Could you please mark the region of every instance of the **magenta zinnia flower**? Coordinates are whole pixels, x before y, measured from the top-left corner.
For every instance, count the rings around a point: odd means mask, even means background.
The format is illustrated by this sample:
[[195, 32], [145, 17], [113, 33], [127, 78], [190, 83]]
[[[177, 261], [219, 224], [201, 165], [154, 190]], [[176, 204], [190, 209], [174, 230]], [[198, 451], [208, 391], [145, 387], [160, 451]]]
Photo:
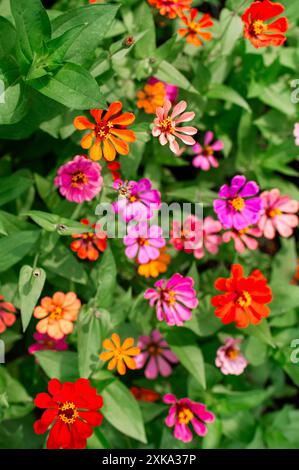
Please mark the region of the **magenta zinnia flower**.
[[145, 375], [147, 379], [156, 379], [159, 374], [164, 377], [170, 376], [172, 372], [172, 368], [171, 364], [177, 364], [178, 360], [174, 353], [170, 350], [167, 342], [162, 337], [158, 330], [153, 330], [149, 336], [141, 336], [139, 339], [138, 346], [141, 350], [140, 354], [134, 358], [138, 370], [145, 366]]
[[162, 235], [162, 228], [156, 225], [150, 226], [146, 221], [138, 223], [140, 224], [128, 227], [128, 234], [123, 239], [124, 243], [127, 247], [125, 251], [127, 257], [131, 259], [136, 257], [138, 263], [143, 264], [147, 263], [151, 260], [155, 260], [160, 256], [160, 252], [159, 248], [165, 246], [166, 242]]
[[214, 414], [207, 410], [206, 406], [204, 404], [191, 401], [189, 398], [183, 398], [178, 400], [173, 394], [166, 394], [163, 398], [164, 403], [171, 405], [165, 422], [168, 427], [174, 427], [174, 437], [186, 443], [192, 441], [193, 437], [192, 433], [188, 426], [191, 423], [196, 434], [200, 436], [205, 436], [207, 433], [207, 428], [205, 423], [210, 423], [214, 422], [215, 418]]
[[125, 222], [133, 220], [139, 221], [152, 218], [153, 216], [153, 212], [161, 207], [161, 196], [159, 191], [152, 189], [152, 184], [150, 180], [145, 177], [137, 182], [133, 181], [129, 181], [116, 180], [113, 184], [113, 188], [117, 190], [119, 194], [119, 200], [113, 203], [113, 208], [115, 212], [120, 214]]
[[180, 274], [176, 273], [168, 280], [162, 279], [156, 282], [154, 285], [157, 289], [151, 288], [146, 290], [144, 297], [150, 300], [150, 306], [152, 307], [156, 302], [156, 312], [158, 320], [161, 321], [165, 318], [166, 323], [171, 326], [173, 325], [182, 326], [184, 322], [189, 320], [192, 316], [191, 309], [197, 308], [198, 302], [195, 291], [193, 288], [194, 282], [191, 277], [184, 277]]
[[262, 233], [260, 229], [256, 227], [248, 227], [238, 231], [234, 229], [224, 232], [222, 237], [224, 242], [227, 243], [232, 240], [234, 241], [234, 246], [235, 250], [239, 253], [244, 253], [246, 249], [252, 250], [256, 250], [258, 247], [258, 241], [255, 239], [262, 236]]
[[214, 151], [220, 151], [223, 149], [224, 145], [222, 141], [218, 140], [213, 143], [212, 142], [214, 136], [213, 132], [209, 131], [205, 135], [204, 140], [204, 144], [203, 146], [197, 143], [192, 147], [192, 151], [196, 154], [192, 161], [193, 167], [200, 168], [204, 171], [208, 171], [212, 167], [216, 168], [220, 165], [214, 155]]
[[90, 160], [86, 157], [81, 155], [77, 155], [72, 160], [61, 166], [58, 170], [56, 178], [54, 180], [54, 184], [58, 187], [61, 194], [63, 196], [69, 201], [79, 203], [92, 200], [101, 190], [103, 181], [101, 174], [101, 166], [97, 163]]
[[66, 336], [60, 339], [55, 339], [51, 337], [47, 334], [43, 334], [36, 331], [33, 335], [34, 340], [35, 339], [36, 343], [32, 344], [28, 349], [28, 353], [32, 354], [37, 351], [46, 350], [52, 350], [61, 351], [66, 350], [68, 349], [68, 345], [65, 340]]
[[275, 236], [276, 231], [283, 237], [291, 237], [293, 230], [298, 224], [298, 218], [296, 214], [299, 209], [299, 205], [298, 201], [292, 199], [287, 195], [280, 195], [279, 189], [272, 189], [272, 190], [263, 192], [261, 195], [262, 203], [262, 211], [258, 226], [263, 233], [264, 237], [272, 240]]
[[156, 112], [156, 117], [154, 121], [154, 126], [152, 130], [152, 135], [155, 137], [159, 137], [160, 144], [164, 146], [168, 143], [171, 151], [176, 154], [179, 154], [180, 149], [175, 137], [181, 140], [187, 145], [195, 145], [195, 140], [190, 136], [197, 133], [197, 129], [189, 126], [183, 127], [178, 127], [179, 123], [187, 122], [193, 119], [196, 113], [192, 112], [184, 112], [187, 106], [186, 101], [181, 101], [176, 105], [174, 107], [171, 115], [169, 117], [169, 112], [171, 108], [171, 102], [166, 99], [163, 107], [157, 107]]
[[245, 176], [238, 175], [233, 177], [230, 185], [225, 184], [220, 188], [219, 195], [220, 199], [216, 199], [214, 202], [214, 210], [217, 214], [218, 218], [225, 229], [234, 228], [240, 230], [249, 226], [257, 223], [260, 217], [260, 211], [262, 207], [262, 201], [260, 197], [252, 197], [257, 195], [259, 191], [259, 185], [254, 181], [250, 181], [246, 182]]
[[175, 85], [170, 84], [160, 80], [155, 77], [150, 77], [147, 83], [151, 85], [156, 83], [159, 82], [163, 83], [167, 98], [173, 105], [176, 100], [178, 96], [179, 90], [179, 88]]
[[217, 356], [215, 362], [216, 365], [221, 371], [224, 375], [238, 375], [242, 374], [244, 370], [247, 366], [248, 362], [242, 354], [239, 347], [241, 340], [232, 338], [230, 337], [225, 339], [225, 344], [217, 350]]

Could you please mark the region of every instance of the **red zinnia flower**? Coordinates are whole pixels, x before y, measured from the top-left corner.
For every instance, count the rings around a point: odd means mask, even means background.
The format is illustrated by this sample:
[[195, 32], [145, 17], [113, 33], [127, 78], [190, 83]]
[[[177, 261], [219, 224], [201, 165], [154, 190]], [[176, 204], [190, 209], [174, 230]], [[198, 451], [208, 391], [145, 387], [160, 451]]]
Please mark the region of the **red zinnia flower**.
[[48, 384], [48, 390], [50, 394], [46, 393], [38, 393], [34, 401], [35, 405], [39, 408], [46, 408], [41, 418], [34, 423], [34, 429], [37, 434], [44, 434], [53, 422], [47, 442], [47, 449], [54, 449], [60, 448], [67, 449], [77, 449], [86, 447], [86, 439], [92, 435], [93, 431], [92, 427], [100, 426], [102, 422], [102, 415], [98, 411], [103, 405], [103, 400], [101, 396], [97, 394], [96, 389], [91, 387], [88, 379], [80, 378], [74, 383], [68, 382], [62, 383], [57, 379], [50, 380]]
[[[97, 260], [99, 256], [99, 251], [104, 252], [107, 247], [107, 235], [105, 232], [98, 230], [101, 228], [97, 225], [96, 234], [93, 230], [96, 226], [94, 223], [91, 227], [91, 231], [86, 233], [80, 234], [75, 234], [71, 236], [76, 239], [72, 242], [70, 246], [73, 252], [77, 252], [78, 257], [81, 259], [87, 259], [91, 261]], [[83, 217], [80, 222], [85, 225], [89, 225], [89, 221]]]
[[287, 32], [288, 26], [288, 21], [286, 17], [282, 17], [271, 23], [264, 23], [281, 14], [286, 9], [281, 3], [274, 3], [269, 0], [264, 0], [263, 2], [257, 1], [253, 2], [249, 8], [243, 14], [242, 18], [244, 25], [244, 34], [245, 38], [249, 39], [255, 48], [263, 47], [271, 45], [274, 46], [280, 46], [286, 41], [286, 37], [283, 33]]
[[215, 315], [220, 318], [223, 324], [228, 324], [236, 321], [236, 326], [242, 328], [246, 327], [251, 323], [255, 325], [259, 324], [262, 319], [268, 317], [270, 310], [267, 305], [272, 299], [272, 293], [271, 289], [267, 284], [267, 280], [258, 269], [254, 270], [249, 277], [245, 278], [242, 265], [236, 264], [231, 267], [232, 278], [218, 278], [215, 283], [215, 288], [220, 291], [224, 291], [224, 294], [214, 296], [211, 300], [212, 305], [216, 307]]
[[121, 174], [120, 172], [121, 166], [120, 162], [119, 162], [114, 161], [107, 164], [107, 167], [111, 173], [114, 182], [115, 181], [121, 178]]
[[16, 320], [16, 316], [15, 315], [16, 309], [12, 303], [4, 301], [4, 297], [0, 294], [0, 334], [4, 332], [6, 329], [14, 324]]
[[153, 390], [144, 388], [142, 387], [136, 387], [132, 386], [130, 389], [131, 393], [134, 395], [135, 399], [139, 401], [150, 402], [155, 402], [160, 398], [160, 394]]

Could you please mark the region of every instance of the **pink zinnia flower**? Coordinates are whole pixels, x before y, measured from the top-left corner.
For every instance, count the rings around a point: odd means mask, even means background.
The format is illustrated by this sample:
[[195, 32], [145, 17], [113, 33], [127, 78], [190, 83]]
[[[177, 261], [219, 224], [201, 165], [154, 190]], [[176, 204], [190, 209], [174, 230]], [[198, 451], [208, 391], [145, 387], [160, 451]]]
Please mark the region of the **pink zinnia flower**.
[[258, 247], [258, 241], [254, 237], [258, 238], [262, 236], [262, 233], [260, 229], [256, 227], [248, 227], [238, 231], [234, 229], [224, 232], [222, 237], [224, 242], [227, 243], [232, 240], [234, 241], [234, 246], [235, 250], [239, 253], [244, 253], [246, 249], [252, 250], [256, 250]]
[[214, 414], [207, 410], [206, 406], [201, 403], [194, 402], [187, 398], [178, 399], [172, 394], [166, 394], [163, 398], [164, 403], [171, 405], [165, 422], [168, 427], [174, 427], [174, 437], [186, 443], [192, 441], [193, 437], [192, 433], [188, 426], [191, 423], [196, 434], [202, 437], [207, 434], [207, 428], [205, 423], [210, 423], [214, 422], [215, 418]]
[[65, 340], [66, 336], [60, 339], [55, 339], [51, 337], [46, 333], [44, 334], [37, 332], [36, 331], [33, 335], [34, 340], [35, 339], [36, 343], [32, 344], [28, 349], [29, 354], [33, 354], [37, 351], [46, 350], [52, 350], [61, 351], [66, 350], [68, 349], [68, 345]]
[[127, 235], [123, 239], [124, 243], [127, 247], [125, 251], [127, 257], [131, 259], [136, 257], [138, 263], [143, 264], [147, 263], [151, 260], [155, 260], [160, 256], [160, 252], [159, 248], [165, 246], [166, 242], [162, 235], [162, 228], [156, 225], [150, 226], [146, 221], [140, 223], [137, 225], [129, 226]]
[[215, 360], [216, 365], [221, 371], [225, 375], [241, 375], [248, 364], [248, 362], [242, 354], [239, 347], [241, 340], [232, 338], [231, 337], [226, 339], [224, 345], [220, 347], [217, 351], [217, 356]]
[[178, 96], [179, 90], [179, 88], [175, 85], [170, 84], [160, 80], [155, 77], [151, 77], [148, 79], [148, 83], [150, 84], [154, 84], [159, 82], [163, 83], [166, 94], [166, 97], [173, 105], [176, 100]]
[[257, 223], [260, 217], [260, 211], [262, 207], [262, 201], [260, 197], [255, 197], [259, 191], [259, 185], [254, 181], [250, 181], [246, 182], [245, 176], [238, 175], [233, 177], [230, 185], [225, 184], [220, 188], [219, 195], [220, 199], [216, 199], [214, 202], [214, 210], [217, 214], [218, 218], [225, 229], [235, 228], [236, 230], [240, 230], [249, 226]]
[[287, 195], [280, 195], [279, 189], [272, 189], [272, 190], [263, 192], [261, 195], [262, 203], [262, 208], [261, 217], [258, 225], [264, 236], [269, 239], [274, 239], [276, 231], [283, 237], [288, 237], [292, 235], [294, 229], [298, 224], [298, 218], [296, 214], [299, 209], [299, 205], [298, 201], [292, 199]]
[[190, 277], [184, 277], [180, 274], [176, 273], [168, 280], [162, 279], [156, 282], [154, 285], [156, 289], [151, 288], [146, 290], [144, 297], [150, 300], [150, 306], [152, 307], [157, 301], [156, 308], [156, 312], [158, 320], [161, 321], [165, 318], [166, 323], [171, 326], [173, 325], [182, 326], [184, 322], [189, 320], [192, 316], [191, 309], [197, 308], [198, 302], [194, 288], [193, 290], [194, 280]]
[[299, 146], [299, 123], [296, 123], [294, 127], [294, 131], [293, 132], [295, 139], [295, 145]]
[[192, 147], [192, 151], [196, 154], [192, 161], [193, 167], [200, 168], [204, 171], [208, 171], [212, 167], [216, 168], [220, 165], [214, 155], [214, 151], [221, 151], [224, 147], [223, 141], [218, 140], [213, 143], [212, 142], [214, 136], [213, 132], [209, 131], [205, 134], [204, 140], [204, 144], [202, 147], [198, 142]]
[[152, 135], [155, 137], [159, 137], [160, 144], [164, 146], [168, 143], [171, 151], [176, 154], [178, 154], [180, 150], [179, 146], [176, 140], [176, 137], [181, 140], [187, 145], [195, 145], [195, 140], [190, 136], [197, 133], [197, 129], [189, 126], [185, 127], [178, 127], [178, 124], [192, 120], [195, 116], [195, 112], [184, 112], [187, 106], [186, 101], [181, 101], [176, 105], [174, 107], [171, 115], [169, 117], [169, 112], [171, 108], [171, 102], [166, 99], [163, 107], [157, 107], [156, 112], [156, 117], [154, 121], [154, 126], [152, 130]]
[[54, 184], [58, 187], [61, 194], [63, 196], [69, 201], [79, 203], [92, 200], [101, 190], [103, 181], [101, 174], [101, 166], [97, 163], [90, 160], [86, 157], [81, 155], [77, 155], [72, 160], [61, 166], [58, 170], [56, 178], [54, 180]]
[[114, 212], [120, 214], [125, 222], [129, 222], [132, 220], [140, 221], [152, 218], [154, 211], [159, 209], [161, 205], [161, 196], [159, 191], [152, 188], [152, 184], [150, 180], [145, 177], [137, 182], [135, 181], [129, 181], [116, 180], [113, 184], [113, 188], [117, 190], [119, 194], [118, 200], [112, 204]]
[[0, 334], [4, 332], [6, 329], [14, 324], [16, 320], [16, 316], [15, 315], [16, 309], [12, 303], [5, 301], [4, 300], [4, 296], [0, 295]]
[[172, 372], [172, 368], [171, 364], [176, 364], [179, 362], [174, 353], [170, 350], [167, 342], [162, 337], [158, 330], [153, 330], [149, 336], [141, 336], [139, 339], [138, 346], [141, 350], [141, 353], [135, 357], [135, 362], [138, 370], [145, 366], [145, 375], [147, 379], [156, 379], [159, 374], [164, 377], [170, 376]]

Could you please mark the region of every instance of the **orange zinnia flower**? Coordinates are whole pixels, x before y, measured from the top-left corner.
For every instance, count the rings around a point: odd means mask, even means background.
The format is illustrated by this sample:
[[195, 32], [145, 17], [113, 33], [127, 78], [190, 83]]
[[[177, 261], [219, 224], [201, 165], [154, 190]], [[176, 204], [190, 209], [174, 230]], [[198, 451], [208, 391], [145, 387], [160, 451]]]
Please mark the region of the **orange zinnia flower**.
[[116, 152], [122, 155], [127, 155], [129, 151], [129, 147], [127, 142], [134, 142], [136, 137], [134, 132], [125, 128], [134, 122], [135, 118], [134, 114], [129, 112], [121, 114], [122, 107], [122, 103], [116, 101], [111, 104], [103, 116], [103, 109], [91, 109], [90, 113], [94, 119], [95, 123], [90, 122], [85, 116], [77, 116], [74, 120], [74, 126], [79, 130], [83, 130], [87, 129], [92, 130], [80, 140], [82, 148], [86, 149], [90, 149], [90, 159], [97, 160], [102, 159], [102, 154], [107, 161], [113, 161], [116, 156]]
[[153, 6], [157, 9], [158, 9], [160, 14], [169, 18], [172, 19], [176, 18], [176, 16], [180, 16], [185, 9], [189, 10], [191, 5], [192, 0], [148, 0], [149, 4]]
[[49, 297], [44, 297], [41, 301], [41, 305], [36, 307], [34, 310], [34, 317], [40, 319], [36, 326], [37, 331], [43, 334], [47, 333], [51, 337], [58, 340], [69, 334], [73, 331], [73, 322], [76, 321], [81, 305], [81, 303], [74, 292], [69, 292], [65, 294], [61, 292], [56, 292], [53, 296], [53, 298]]
[[209, 14], [205, 14], [201, 17], [199, 21], [196, 22], [195, 19], [199, 11], [194, 8], [190, 10], [190, 19], [188, 19], [186, 15], [182, 14], [181, 18], [187, 27], [179, 29], [178, 32], [182, 37], [186, 37], [186, 41], [198, 47], [202, 45], [203, 43], [201, 39], [208, 41], [212, 39], [212, 33], [208, 31], [202, 31], [203, 29], [211, 27], [214, 25], [212, 18]]
[[165, 253], [166, 249], [166, 247], [162, 247], [160, 250], [160, 254], [158, 258], [154, 260], [152, 260], [145, 264], [140, 264], [138, 267], [138, 274], [147, 278], [151, 277], [155, 278], [159, 276], [160, 273], [165, 273], [169, 264], [171, 260], [171, 258], [169, 254]]
[[[87, 259], [91, 261], [97, 260], [99, 256], [99, 252], [104, 252], [107, 247], [107, 235], [105, 232], [101, 231], [99, 225], [93, 224], [91, 226], [88, 219], [83, 218], [80, 222], [84, 225], [90, 225], [90, 230], [91, 231], [86, 233], [80, 234], [75, 234], [71, 236], [76, 239], [71, 243], [70, 247], [72, 251], [77, 252], [77, 256], [81, 259]], [[94, 231], [95, 227], [96, 227], [96, 232]]]
[[267, 305], [272, 299], [272, 293], [271, 289], [267, 284], [267, 280], [258, 269], [254, 270], [248, 278], [244, 277], [243, 266], [236, 264], [231, 267], [232, 278], [218, 278], [215, 283], [215, 288], [220, 291], [224, 291], [224, 294], [214, 296], [211, 300], [212, 305], [216, 307], [215, 315], [220, 318], [223, 324], [229, 324], [235, 321], [237, 327], [244, 328], [251, 324], [256, 325], [260, 323], [262, 319], [268, 317], [270, 313], [270, 309]]
[[138, 101], [137, 102], [137, 108], [144, 108], [145, 113], [150, 114], [155, 114], [156, 108], [163, 105], [166, 94], [165, 85], [161, 82], [157, 82], [153, 84], [145, 84], [144, 89], [137, 92]]
[[134, 339], [130, 337], [125, 339], [123, 345], [121, 345], [121, 341], [119, 335], [113, 332], [111, 339], [105, 339], [103, 342], [103, 347], [108, 350], [100, 354], [100, 359], [104, 361], [110, 360], [108, 367], [109, 370], [113, 370], [116, 366], [119, 374], [123, 376], [126, 372], [126, 366], [132, 370], [136, 369], [136, 364], [134, 360], [131, 356], [135, 356], [140, 354], [140, 348], [136, 347], [133, 347], [134, 343]]
[[280, 46], [286, 41], [286, 37], [283, 33], [287, 32], [288, 26], [288, 22], [287, 18], [283, 17], [280, 18], [271, 23], [264, 23], [281, 14], [286, 9], [281, 3], [274, 3], [269, 0], [264, 0], [263, 2], [257, 1], [253, 2], [250, 7], [246, 10], [242, 16], [242, 18], [244, 25], [244, 34], [245, 38], [249, 39], [255, 48], [263, 47], [271, 45], [274, 46]]
[[136, 400], [141, 401], [150, 402], [154, 403], [155, 402], [160, 398], [160, 394], [153, 390], [144, 388], [145, 387], [138, 387], [132, 386], [130, 389], [131, 393], [132, 393]]

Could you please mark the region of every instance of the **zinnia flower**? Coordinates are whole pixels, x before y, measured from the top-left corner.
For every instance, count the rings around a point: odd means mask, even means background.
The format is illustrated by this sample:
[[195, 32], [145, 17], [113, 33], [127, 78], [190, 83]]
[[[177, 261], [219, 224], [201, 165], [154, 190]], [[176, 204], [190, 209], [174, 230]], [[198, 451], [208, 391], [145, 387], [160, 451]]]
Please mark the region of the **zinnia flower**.
[[217, 349], [217, 356], [215, 360], [216, 365], [221, 371], [225, 375], [241, 375], [248, 364], [248, 362], [242, 354], [239, 347], [241, 340], [230, 337], [225, 339], [225, 344]]
[[122, 103], [118, 101], [114, 101], [109, 107], [103, 117], [103, 109], [93, 109], [89, 111], [96, 123], [91, 122], [84, 116], [77, 116], [74, 121], [74, 126], [79, 130], [83, 130], [87, 129], [92, 130], [80, 140], [82, 148], [86, 149], [90, 149], [90, 158], [93, 160], [99, 160], [103, 156], [108, 161], [113, 161], [116, 156], [116, 152], [122, 155], [127, 155], [129, 152], [129, 147], [127, 142], [134, 142], [136, 138], [135, 133], [126, 127], [135, 121], [135, 114], [128, 112], [121, 114], [122, 107]]
[[218, 140], [213, 143], [212, 142], [214, 136], [213, 132], [209, 131], [205, 135], [204, 140], [204, 144], [202, 147], [198, 142], [192, 147], [192, 151], [196, 154], [192, 161], [193, 166], [201, 169], [204, 171], [208, 171], [212, 167], [216, 168], [220, 165], [214, 155], [214, 151], [221, 151], [224, 147], [222, 140]]
[[261, 1], [256, 1], [252, 3], [250, 7], [246, 10], [242, 16], [242, 18], [244, 25], [244, 34], [245, 38], [249, 39], [255, 48], [263, 47], [272, 45], [273, 46], [280, 46], [286, 41], [286, 37], [283, 33], [287, 32], [288, 26], [288, 21], [286, 17], [282, 17], [271, 23], [266, 23], [266, 21], [273, 19], [282, 13], [286, 8], [280, 3], [275, 3], [268, 0]]
[[[94, 229], [96, 225], [92, 224], [90, 227], [91, 231], [86, 233], [80, 234], [73, 234], [72, 237], [76, 239], [70, 245], [72, 251], [76, 252], [78, 257], [81, 259], [87, 259], [91, 261], [97, 260], [99, 256], [99, 252], [104, 252], [107, 247], [107, 235], [105, 232], [101, 231], [98, 225], [95, 233]], [[89, 221], [83, 217], [80, 222], [84, 225], [90, 225]]]
[[159, 249], [160, 254], [158, 258], [154, 260], [150, 260], [149, 262], [144, 264], [140, 264], [138, 267], [138, 274], [147, 278], [151, 277], [155, 278], [159, 276], [159, 274], [167, 272], [167, 268], [171, 260], [171, 258], [169, 254], [165, 252], [167, 247], [163, 247]]
[[262, 200], [262, 210], [260, 219], [258, 225], [264, 236], [269, 239], [273, 239], [275, 237], [276, 231], [283, 237], [289, 237], [293, 234], [293, 230], [298, 224], [298, 218], [296, 214], [299, 209], [299, 202], [290, 198], [288, 195], [280, 195], [279, 189], [271, 189], [273, 190], [263, 192], [260, 196]]
[[169, 18], [172, 19], [176, 18], [176, 16], [180, 16], [181, 15], [183, 10], [185, 9], [189, 9], [191, 5], [192, 0], [148, 0], [149, 4], [153, 6], [158, 9], [160, 14]]
[[63, 196], [69, 201], [79, 203], [92, 200], [101, 190], [103, 181], [101, 174], [101, 167], [97, 162], [92, 162], [87, 158], [85, 156], [77, 155], [72, 160], [61, 166], [58, 170], [56, 178], [54, 180], [54, 184], [58, 187], [61, 194]]
[[156, 289], [151, 288], [146, 290], [143, 296], [147, 299], [150, 299], [150, 305], [152, 308], [156, 302], [156, 312], [158, 320], [161, 321], [165, 318], [166, 323], [171, 326], [174, 325], [181, 326], [192, 317], [191, 309], [197, 308], [198, 300], [196, 297], [196, 293], [193, 288], [194, 282], [191, 277], [184, 277], [180, 274], [176, 273], [168, 280], [162, 279], [156, 282], [154, 285]]
[[205, 405], [201, 403], [194, 402], [187, 398], [178, 399], [172, 394], [166, 394], [163, 398], [164, 403], [171, 405], [165, 422], [168, 427], [174, 427], [174, 437], [186, 443], [192, 441], [193, 437], [192, 433], [188, 425], [192, 424], [195, 433], [201, 437], [207, 435], [207, 430], [206, 423], [212, 423], [215, 419], [214, 414], [208, 411]]
[[272, 299], [272, 293], [271, 289], [267, 284], [267, 280], [258, 269], [254, 270], [248, 278], [244, 277], [243, 266], [236, 264], [231, 266], [231, 272], [232, 276], [229, 278], [218, 278], [215, 283], [215, 288], [225, 293], [215, 296], [211, 300], [212, 305], [216, 307], [215, 314], [221, 320], [223, 324], [229, 324], [235, 321], [237, 327], [243, 328], [251, 324], [256, 325], [260, 323], [262, 319], [268, 317], [270, 313], [270, 309], [267, 305]]
[[153, 212], [161, 207], [161, 196], [159, 191], [152, 189], [152, 184], [150, 180], [145, 177], [137, 182], [133, 181], [126, 181], [118, 180], [113, 183], [113, 188], [117, 190], [119, 194], [118, 201], [114, 202], [112, 206], [115, 212], [120, 214], [125, 222], [129, 222], [132, 220], [141, 221], [153, 217]]
[[260, 213], [262, 206], [262, 201], [260, 197], [252, 197], [257, 195], [259, 191], [259, 187], [257, 183], [253, 181], [246, 182], [245, 176], [236, 175], [238, 176], [233, 177], [230, 185], [225, 184], [220, 188], [219, 195], [220, 199], [216, 199], [214, 202], [214, 211], [216, 212], [219, 219], [225, 229], [234, 228], [238, 230], [244, 229], [250, 225], [255, 225], [258, 221], [260, 217]]
[[141, 401], [154, 403], [155, 402], [160, 398], [160, 394], [153, 390], [142, 387], [136, 387], [134, 386], [130, 388], [131, 393], [132, 393], [136, 400]]
[[149, 336], [142, 336], [139, 338], [138, 345], [141, 350], [141, 352], [135, 359], [137, 369], [142, 369], [145, 365], [145, 377], [148, 379], [156, 379], [159, 374], [164, 377], [170, 376], [172, 372], [172, 368], [171, 364], [176, 364], [179, 362], [176, 356], [170, 349], [167, 342], [162, 337], [158, 330], [153, 330]]
[[113, 181], [118, 180], [121, 178], [120, 170], [121, 166], [120, 162], [113, 161], [113, 162], [108, 163], [107, 166], [108, 169], [111, 173]]
[[53, 298], [49, 297], [44, 297], [41, 301], [41, 305], [34, 308], [34, 317], [40, 319], [36, 326], [37, 331], [43, 334], [47, 333], [52, 338], [58, 340], [73, 332], [73, 322], [77, 320], [78, 315], [81, 305], [81, 303], [74, 292], [69, 292], [65, 294], [61, 292], [56, 292], [53, 296]]
[[197, 22], [195, 19], [199, 12], [196, 8], [191, 8], [189, 19], [185, 14], [181, 15], [181, 19], [187, 27], [183, 28], [179, 28], [178, 32], [180, 36], [185, 37], [187, 42], [197, 47], [201, 46], [203, 43], [202, 39], [208, 41], [212, 39], [212, 33], [208, 31], [203, 31], [204, 29], [212, 27], [214, 24], [212, 19], [209, 14], [204, 14]]
[[65, 336], [63, 338], [59, 339], [55, 339], [51, 337], [47, 334], [43, 334], [36, 331], [33, 335], [34, 340], [35, 339], [36, 343], [33, 344], [28, 348], [28, 352], [33, 355], [36, 351], [47, 350], [63, 351], [68, 349], [68, 344], [66, 343]]
[[38, 393], [34, 401], [36, 407], [46, 409], [43, 413], [41, 418], [34, 423], [34, 429], [36, 434], [44, 434], [48, 429], [51, 426], [47, 442], [47, 449], [82, 449], [86, 447], [86, 439], [91, 436], [93, 432], [92, 428], [101, 425], [102, 421], [102, 414], [98, 411], [103, 405], [103, 400], [101, 396], [97, 394], [96, 389], [91, 387], [88, 379], [81, 378], [76, 380], [75, 383], [68, 382], [62, 383], [56, 378], [49, 380], [48, 387], [49, 393]]
[[167, 83], [168, 82], [161, 81], [155, 77], [151, 77], [148, 79], [148, 83], [150, 84], [154, 84], [159, 82], [163, 84], [166, 93], [166, 97], [173, 105], [177, 99], [179, 91], [179, 88], [175, 85]]
[[130, 259], [135, 258], [138, 263], [147, 263], [151, 260], [154, 260], [158, 258], [160, 254], [159, 248], [165, 246], [166, 242], [163, 237], [162, 228], [156, 225], [149, 226], [148, 222], [141, 222], [137, 225], [129, 226], [127, 235], [123, 239], [124, 243], [127, 247], [125, 251], [126, 256]]
[[163, 83], [158, 81], [158, 82], [151, 84], [147, 83], [142, 90], [137, 92], [137, 99], [138, 97], [137, 106], [139, 108], [143, 108], [146, 114], [155, 114], [156, 108], [159, 106], [163, 106], [166, 94], [166, 91]]
[[102, 352], [99, 356], [101, 360], [105, 361], [109, 360], [108, 367], [109, 370], [113, 370], [116, 366], [117, 371], [120, 375], [124, 375], [126, 372], [126, 366], [132, 370], [136, 369], [136, 365], [135, 360], [131, 357], [137, 355], [141, 352], [139, 347], [134, 347], [134, 339], [130, 337], [125, 339], [122, 345], [118, 334], [113, 333], [111, 339], [105, 339], [103, 342], [103, 347], [109, 351]]
[[14, 324], [16, 320], [16, 316], [15, 315], [16, 309], [12, 303], [4, 301], [4, 296], [0, 295], [0, 334], [4, 332], [6, 329]]
[[183, 127], [178, 127], [178, 124], [192, 120], [195, 116], [195, 112], [184, 112], [187, 106], [186, 101], [181, 101], [176, 105], [174, 107], [171, 115], [169, 117], [169, 112], [171, 108], [171, 103], [169, 100], [165, 100], [163, 107], [158, 107], [156, 110], [156, 117], [154, 120], [154, 126], [152, 130], [152, 135], [155, 137], [159, 137], [159, 141], [162, 146], [169, 144], [169, 148], [173, 153], [178, 154], [180, 150], [179, 146], [176, 140], [176, 137], [181, 140], [187, 145], [195, 145], [195, 140], [190, 136], [197, 133], [197, 129], [189, 126]]
[[299, 146], [299, 123], [296, 123], [294, 127], [293, 133], [295, 138], [295, 145]]
[[234, 229], [224, 232], [222, 238], [225, 243], [227, 243], [232, 240], [234, 241], [234, 246], [235, 250], [239, 253], [244, 253], [246, 249], [252, 250], [256, 250], [258, 247], [258, 241], [254, 237], [258, 238], [262, 236], [262, 233], [260, 229], [256, 227], [248, 227], [238, 231]]

